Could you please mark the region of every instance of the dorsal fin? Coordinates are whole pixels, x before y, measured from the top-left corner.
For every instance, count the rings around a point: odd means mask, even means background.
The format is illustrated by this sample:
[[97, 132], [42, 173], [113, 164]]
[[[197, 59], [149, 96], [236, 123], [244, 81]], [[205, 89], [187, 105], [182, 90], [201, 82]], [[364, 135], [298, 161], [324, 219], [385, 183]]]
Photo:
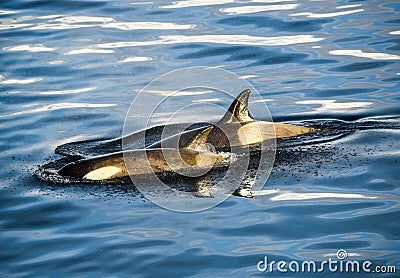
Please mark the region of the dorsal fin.
[[250, 114], [248, 108], [248, 103], [249, 95], [251, 91], [248, 88], [238, 95], [238, 96], [233, 102], [224, 116], [219, 122], [220, 123], [241, 122], [239, 123], [246, 122], [250, 122], [255, 120]]
[[200, 151], [204, 151], [208, 150], [207, 145], [206, 145], [208, 137], [210, 133], [213, 128], [213, 126], [209, 126], [201, 131], [197, 134], [190, 140], [188, 142], [185, 146], [182, 147], [186, 148]]

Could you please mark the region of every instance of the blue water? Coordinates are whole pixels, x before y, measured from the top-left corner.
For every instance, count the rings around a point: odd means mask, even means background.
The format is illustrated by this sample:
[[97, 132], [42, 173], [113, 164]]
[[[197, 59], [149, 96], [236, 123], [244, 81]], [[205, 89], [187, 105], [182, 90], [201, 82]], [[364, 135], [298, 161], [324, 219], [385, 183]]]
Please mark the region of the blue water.
[[[271, 260], [322, 260], [335, 257], [338, 249], [345, 249], [352, 260], [372, 260], [375, 265], [400, 266], [399, 184], [400, 131], [391, 127], [362, 130], [325, 142], [286, 149], [282, 159], [278, 160], [260, 195], [252, 199], [232, 197], [216, 207], [199, 213], [179, 213], [160, 208], [129, 190], [125, 191], [116, 186], [58, 185], [41, 182], [31, 176], [37, 166], [56, 156], [53, 150], [60, 144], [99, 137], [117, 137], [121, 135], [125, 115], [136, 94], [153, 79], [172, 70], [192, 66], [217, 66], [242, 76], [262, 94], [274, 119], [278, 121], [332, 119], [351, 121], [364, 121], [371, 118], [387, 123], [398, 123], [400, 112], [400, 52], [400, 4], [390, 1], [229, 1], [45, 1], [12, 0], [0, 3], [0, 53], [1, 69], [0, 156], [2, 163], [0, 171], [0, 274], [5, 277], [68, 276], [201, 277], [294, 276], [306, 273], [260, 273], [256, 264], [266, 256]], [[205, 95], [199, 95], [199, 99], [210, 99]], [[326, 270], [323, 275], [334, 275]]]

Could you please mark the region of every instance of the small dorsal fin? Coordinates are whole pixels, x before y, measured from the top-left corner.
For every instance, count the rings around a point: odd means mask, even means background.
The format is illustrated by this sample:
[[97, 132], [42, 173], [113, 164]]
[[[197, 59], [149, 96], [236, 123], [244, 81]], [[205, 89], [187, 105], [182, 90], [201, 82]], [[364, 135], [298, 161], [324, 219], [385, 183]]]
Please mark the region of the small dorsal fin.
[[241, 122], [239, 123], [245, 122], [249, 122], [254, 121], [254, 119], [250, 114], [248, 108], [248, 102], [250, 91], [251, 93], [250, 89], [246, 89], [241, 93], [238, 96], [233, 102], [224, 116], [219, 122], [220, 123]]
[[182, 146], [185, 148], [201, 151], [205, 151], [208, 150], [207, 145], [206, 145], [208, 137], [211, 131], [214, 127], [213, 126], [209, 126], [201, 131], [197, 134], [190, 140], [188, 142], [186, 146]]

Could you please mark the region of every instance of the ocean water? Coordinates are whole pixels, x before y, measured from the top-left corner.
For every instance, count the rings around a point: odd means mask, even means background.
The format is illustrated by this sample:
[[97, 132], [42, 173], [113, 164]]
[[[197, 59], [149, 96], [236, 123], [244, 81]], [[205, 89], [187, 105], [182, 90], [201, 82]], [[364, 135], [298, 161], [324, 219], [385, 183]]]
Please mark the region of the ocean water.
[[[269, 261], [296, 261], [337, 259], [337, 250], [346, 250], [347, 260], [372, 261], [372, 272], [379, 266], [395, 266], [400, 271], [400, 229], [399, 188], [400, 132], [398, 126], [400, 114], [400, 52], [400, 4], [393, 1], [326, 1], [266, 0], [244, 1], [225, 0], [145, 1], [13, 1], [0, 2], [0, 89], [1, 93], [0, 130], [2, 135], [0, 140], [0, 274], [5, 277], [109, 277], [120, 276], [143, 277], [308, 276], [309, 272], [260, 272], [256, 265], [267, 256]], [[307, 144], [293, 145], [279, 150], [274, 168], [262, 191], [253, 199], [231, 197], [214, 208], [196, 213], [180, 213], [161, 208], [140, 196], [136, 191], [111, 185], [55, 184], [38, 181], [33, 175], [38, 166], [50, 160], [61, 158], [53, 153], [57, 146], [72, 141], [121, 136], [125, 117], [131, 103], [140, 90], [154, 79], [170, 71], [191, 66], [219, 67], [233, 72], [248, 81], [261, 95], [275, 121], [303, 123], [328, 121], [367, 126], [347, 132], [338, 131], [339, 136]], [[198, 101], [229, 107], [229, 101], [198, 93]], [[325, 269], [322, 275], [351, 276], [355, 273]], [[195, 111], [192, 116], [220, 117], [218, 112]]]

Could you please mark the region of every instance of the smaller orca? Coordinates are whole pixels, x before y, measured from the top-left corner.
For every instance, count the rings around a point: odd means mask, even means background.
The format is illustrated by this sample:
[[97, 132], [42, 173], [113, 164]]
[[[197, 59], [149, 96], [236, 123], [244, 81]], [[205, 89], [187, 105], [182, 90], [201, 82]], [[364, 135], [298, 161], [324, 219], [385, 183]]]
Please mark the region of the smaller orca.
[[144, 149], [140, 150], [124, 151], [83, 159], [67, 164], [57, 171], [61, 176], [67, 176], [92, 180], [110, 180], [123, 177], [130, 175], [145, 176], [154, 173], [176, 172], [189, 174], [196, 173], [200, 170], [210, 168], [226, 159], [227, 158], [210, 151], [206, 145], [207, 139], [213, 127], [209, 126], [199, 131], [183, 146], [178, 149], [169, 148], [161, 149]]

